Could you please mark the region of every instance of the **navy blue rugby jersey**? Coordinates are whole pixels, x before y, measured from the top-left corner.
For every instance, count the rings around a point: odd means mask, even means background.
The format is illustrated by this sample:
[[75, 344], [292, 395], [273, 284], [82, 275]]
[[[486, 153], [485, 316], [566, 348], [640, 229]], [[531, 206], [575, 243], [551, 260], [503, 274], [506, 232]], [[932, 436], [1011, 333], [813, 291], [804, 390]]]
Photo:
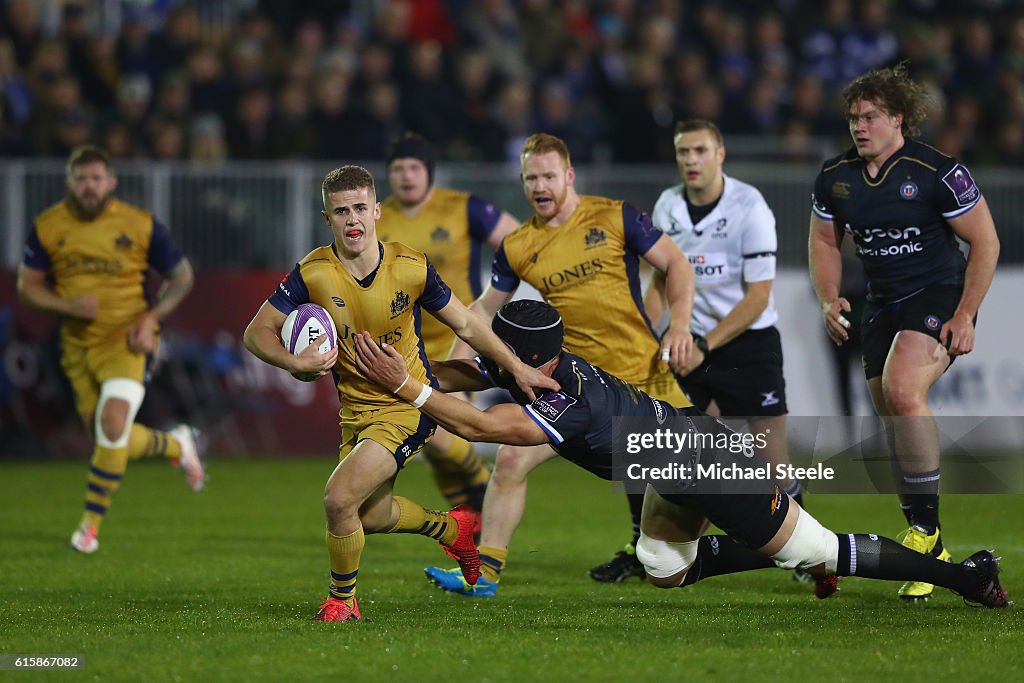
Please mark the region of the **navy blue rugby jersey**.
[[931, 285], [963, 283], [966, 260], [947, 221], [966, 213], [976, 206], [982, 195], [969, 170], [955, 159], [927, 145], [908, 138], [902, 148], [886, 161], [875, 178], [869, 177], [864, 161], [853, 147], [843, 155], [826, 161], [815, 182], [812, 204], [813, 213], [823, 220], [831, 222], [852, 236], [869, 280], [868, 298], [881, 302], [896, 301]]
[[500, 371], [499, 366], [489, 359], [476, 358], [482, 373], [496, 386], [509, 390], [531, 418], [543, 429], [555, 451], [564, 458], [606, 480], [613, 480], [613, 417], [651, 417], [658, 418], [699, 415], [695, 408], [676, 408], [645, 393], [636, 387], [591, 364], [579, 356], [563, 351], [552, 377], [562, 386], [561, 391], [544, 393], [531, 403], [520, 391], [511, 376]]

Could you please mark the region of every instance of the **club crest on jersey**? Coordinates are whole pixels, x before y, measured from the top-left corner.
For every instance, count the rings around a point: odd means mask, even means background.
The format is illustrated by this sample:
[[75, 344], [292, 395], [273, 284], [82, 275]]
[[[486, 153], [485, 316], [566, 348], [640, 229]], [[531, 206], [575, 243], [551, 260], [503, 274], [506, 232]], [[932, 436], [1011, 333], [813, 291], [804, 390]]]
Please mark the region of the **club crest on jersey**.
[[434, 242], [445, 242], [450, 241], [450, 235], [449, 231], [442, 226], [437, 226], [431, 234], [430, 239]]
[[833, 198], [849, 198], [850, 194], [850, 184], [848, 183], [837, 181], [832, 186], [831, 191]]
[[126, 234], [122, 233], [115, 241], [115, 246], [119, 249], [123, 250], [127, 250], [131, 248], [133, 243], [132, 241]]
[[585, 249], [589, 249], [600, 245], [606, 242], [606, 233], [598, 227], [591, 227], [584, 239]]
[[918, 186], [913, 182], [908, 180], [901, 185], [900, 192], [901, 197], [905, 199], [912, 199], [918, 195]]
[[408, 309], [410, 304], [410, 298], [408, 294], [403, 291], [397, 291], [390, 305], [391, 318], [393, 319]]
[[927, 328], [931, 330], [938, 330], [941, 326], [941, 321], [936, 315], [929, 314], [924, 318], [924, 323]]
[[724, 239], [728, 237], [728, 233], [724, 231], [727, 225], [727, 218], [724, 217], [717, 220], [714, 229], [714, 231], [711, 236], [713, 238], [720, 239]]

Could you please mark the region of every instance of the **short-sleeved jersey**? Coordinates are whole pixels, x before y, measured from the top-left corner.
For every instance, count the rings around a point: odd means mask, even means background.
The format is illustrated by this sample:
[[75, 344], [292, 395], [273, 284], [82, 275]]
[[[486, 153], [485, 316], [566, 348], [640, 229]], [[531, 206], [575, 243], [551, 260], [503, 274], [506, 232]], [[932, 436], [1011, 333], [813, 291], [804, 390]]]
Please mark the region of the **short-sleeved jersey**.
[[103, 343], [125, 335], [129, 329], [149, 307], [144, 283], [150, 268], [164, 274], [174, 269], [183, 258], [166, 227], [156, 221], [149, 212], [112, 198], [101, 215], [92, 221], [78, 219], [66, 199], [52, 206], [36, 216], [25, 246], [23, 262], [26, 267], [47, 272], [53, 280], [56, 294], [71, 299], [86, 295], [97, 296], [99, 315], [92, 321], [66, 317], [62, 322], [62, 340], [64, 344], [82, 347]]
[[843, 155], [826, 161], [815, 182], [812, 209], [815, 215], [852, 235], [869, 281], [869, 299], [881, 302], [892, 302], [910, 295], [930, 285], [963, 283], [966, 260], [947, 221], [971, 210], [981, 198], [981, 193], [968, 169], [956, 160], [925, 144], [907, 138], [903, 147], [884, 163], [876, 179], [868, 176], [865, 163], [853, 148]]
[[437, 384], [429, 372], [429, 365], [419, 333], [422, 307], [432, 312], [445, 307], [451, 299], [451, 291], [432, 267], [424, 254], [399, 243], [382, 244], [383, 257], [369, 284], [363, 286], [341, 263], [332, 245], [317, 248], [299, 262], [268, 299], [275, 308], [286, 315], [303, 303], [315, 303], [327, 310], [338, 330], [339, 356], [333, 371], [343, 411], [358, 412], [396, 405], [399, 400], [364, 377], [356, 366], [353, 336], [367, 330], [379, 344], [387, 343], [401, 353], [412, 377], [424, 383]]
[[[383, 202], [381, 218], [377, 226], [378, 236], [382, 242], [400, 242], [426, 254], [431, 263], [451, 289], [454, 295], [464, 302], [475, 300], [481, 293], [480, 251], [482, 243], [486, 242], [500, 219], [501, 213], [494, 205], [466, 192], [434, 187], [430, 197], [414, 217], [407, 216], [393, 196]], [[429, 358], [446, 359], [454, 341], [454, 333], [443, 323], [428, 316], [423, 322], [422, 334]]]
[[660, 361], [660, 345], [643, 308], [638, 258], [646, 253], [663, 234], [651, 223], [649, 216], [622, 202], [594, 196], [582, 196], [579, 206], [566, 223], [557, 227], [547, 225], [535, 216], [503, 240], [492, 265], [492, 285], [500, 291], [512, 291], [522, 279], [535, 287], [563, 318], [565, 330], [564, 347], [571, 352], [592, 359], [613, 374], [629, 382], [640, 384], [657, 374]]
[[[653, 212], [653, 224], [671, 237], [688, 257], [696, 273], [696, 287], [691, 329], [698, 334], [707, 335], [745, 296], [744, 283], [775, 280], [777, 238], [773, 213], [758, 190], [747, 183], [725, 176], [723, 192], [716, 206], [694, 226], [691, 218], [682, 184], [666, 189], [658, 199]], [[763, 329], [775, 324], [778, 316], [772, 295], [766, 308], [748, 328]]]
[[[613, 417], [654, 417], [661, 421], [668, 417], [696, 414], [695, 408], [679, 409], [650, 396], [634, 386], [594, 365], [577, 355], [563, 352], [552, 376], [562, 386], [558, 392], [545, 392], [534, 401], [522, 406], [530, 418], [541, 427], [559, 455], [606, 480], [613, 479]], [[514, 378], [502, 372], [493, 360], [478, 357], [477, 362], [483, 374], [495, 385], [512, 391], [514, 396], [524, 396], [515, 391]]]

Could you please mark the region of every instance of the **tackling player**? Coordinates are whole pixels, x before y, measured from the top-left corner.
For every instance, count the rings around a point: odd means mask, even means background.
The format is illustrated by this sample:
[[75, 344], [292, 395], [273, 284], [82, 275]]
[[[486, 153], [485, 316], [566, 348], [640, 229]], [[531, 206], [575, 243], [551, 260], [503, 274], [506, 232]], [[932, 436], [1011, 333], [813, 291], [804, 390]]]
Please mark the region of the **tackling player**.
[[[112, 197], [118, 183], [107, 151], [90, 144], [73, 149], [66, 164], [67, 197], [36, 216], [16, 282], [20, 300], [28, 305], [61, 315], [61, 364], [74, 392], [76, 409], [94, 440], [83, 515], [70, 540], [71, 548], [89, 554], [99, 549], [98, 533], [115, 493], [119, 488], [129, 460], [147, 457], [165, 457], [181, 468], [194, 492], [203, 489], [205, 475], [191, 427], [182, 424], [169, 432], [154, 430], [135, 422], [159, 347], [159, 324], [187, 295], [193, 286], [193, 270], [173, 241], [168, 230], [148, 212]], [[151, 268], [166, 278], [155, 301], [148, 302], [144, 283]]]
[[[435, 423], [366, 380], [355, 368], [353, 340], [358, 330], [370, 330], [379, 343], [385, 343], [402, 353], [413, 375], [427, 386], [433, 383], [418, 332], [422, 308], [439, 318], [471, 346], [495, 357], [531, 395], [530, 387], [554, 387], [557, 383], [519, 361], [491, 331], [485, 321], [470, 312], [451, 292], [423, 254], [399, 243], [382, 243], [377, 239], [376, 224], [381, 212], [371, 174], [360, 166], [345, 166], [327, 173], [322, 185], [323, 217], [335, 236], [332, 244], [316, 249], [300, 261], [259, 310], [243, 334], [246, 347], [261, 360], [298, 375], [315, 378], [332, 372], [339, 393], [341, 428], [340, 461], [326, 484], [324, 504], [327, 521], [326, 543], [330, 560], [329, 593], [313, 620], [344, 622], [362, 618], [356, 598], [356, 582], [366, 533], [410, 533], [424, 535], [439, 541], [446, 553], [458, 560], [470, 584], [479, 573], [479, 561], [473, 541], [474, 513], [460, 507], [447, 513], [429, 510], [407, 498], [392, 495], [396, 475], [431, 436]], [[320, 304], [333, 318], [338, 334], [338, 345], [325, 354], [318, 351], [322, 337], [297, 356], [287, 351], [278, 339], [287, 315], [302, 303]]]
[[[972, 603], [996, 609], [1011, 604], [999, 582], [998, 559], [985, 549], [975, 553], [959, 564], [950, 564], [907, 549], [892, 540], [872, 534], [836, 534], [828, 530], [770, 481], [747, 482], [758, 490], [742, 494], [693, 490], [659, 494], [649, 484], [644, 500], [642, 530], [636, 549], [651, 582], [662, 588], [685, 586], [713, 576], [774, 566], [806, 570], [817, 578], [815, 592], [821, 599], [833, 595], [838, 575], [890, 580], [921, 580], [950, 588]], [[577, 355], [562, 350], [562, 321], [554, 307], [538, 301], [515, 301], [501, 308], [492, 322], [493, 331], [524, 361], [560, 382], [561, 390], [542, 393], [536, 400], [524, 395], [496, 364], [485, 357], [431, 364], [440, 389], [450, 391], [474, 390], [496, 385], [509, 389], [519, 405], [499, 404], [484, 411], [435, 391], [409, 375], [402, 355], [391, 346], [380, 347], [368, 333], [356, 339], [357, 364], [362, 373], [468, 440], [524, 445], [549, 444], [564, 458], [608, 480], [614, 471], [613, 421], [615, 417], [696, 419], [703, 414], [695, 408], [676, 408], [641, 391]], [[699, 450], [699, 464], [737, 463], [736, 457], [725, 448]], [[701, 536], [711, 522], [726, 532], [728, 536]], [[705, 429], [701, 422], [690, 419], [690, 429]], [[729, 431], [724, 425], [715, 421], [709, 429]]]

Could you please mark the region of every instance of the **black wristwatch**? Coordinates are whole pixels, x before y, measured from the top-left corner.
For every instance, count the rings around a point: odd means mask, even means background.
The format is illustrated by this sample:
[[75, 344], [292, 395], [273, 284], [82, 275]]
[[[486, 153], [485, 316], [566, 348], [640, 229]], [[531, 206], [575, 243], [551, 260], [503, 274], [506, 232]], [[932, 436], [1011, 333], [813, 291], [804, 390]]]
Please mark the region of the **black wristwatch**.
[[708, 343], [705, 337], [696, 333], [691, 332], [691, 337], [692, 335], [694, 345], [704, 354], [706, 361], [710, 355], [710, 351]]

